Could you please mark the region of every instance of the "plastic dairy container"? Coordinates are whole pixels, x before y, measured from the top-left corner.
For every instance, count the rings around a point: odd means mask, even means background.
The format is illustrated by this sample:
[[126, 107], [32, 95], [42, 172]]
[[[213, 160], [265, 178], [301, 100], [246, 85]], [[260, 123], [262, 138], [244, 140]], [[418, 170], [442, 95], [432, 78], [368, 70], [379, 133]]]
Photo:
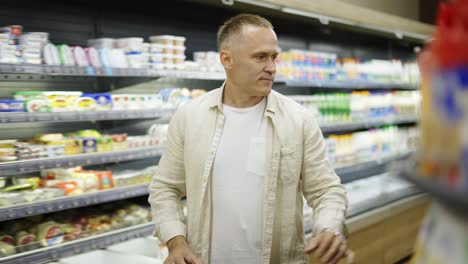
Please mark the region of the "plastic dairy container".
[[150, 58], [151, 62], [158, 63], [162, 63], [163, 61], [163, 57], [165, 56], [161, 53], [152, 53], [150, 56]]
[[172, 45], [163, 45], [162, 49], [162, 53], [165, 54], [173, 54], [174, 52], [174, 46]]
[[100, 60], [102, 64], [102, 66], [106, 67], [110, 67], [114, 66], [111, 64], [111, 57], [113, 56], [112, 51], [112, 49], [108, 48], [100, 48], [99, 50], [99, 54]]
[[163, 53], [163, 50], [166, 45], [157, 43], [151, 43], [153, 44], [149, 44], [149, 49], [151, 53]]
[[88, 62], [85, 51], [81, 47], [77, 46], [76, 47], [72, 47], [72, 51], [73, 57], [75, 61], [78, 66], [85, 67], [89, 65]]
[[150, 52], [150, 45], [152, 44], [144, 42], [143, 44], [142, 42], [141, 48], [141, 52], [146, 53]]
[[174, 37], [173, 38], [173, 44], [176, 46], [184, 46], [185, 44], [185, 42], [186, 38], [181, 36], [176, 36]]
[[85, 48], [85, 52], [87, 60], [88, 60], [88, 64], [91, 66], [99, 68], [103, 66], [102, 65], [99, 53], [97, 49], [93, 47], [88, 47], [90, 48]]
[[139, 52], [130, 52], [125, 55], [126, 57], [127, 63], [130, 68], [142, 68], [144, 64], [144, 63], [148, 61], [148, 57]]
[[74, 109], [75, 105], [75, 101], [80, 97], [82, 93], [80, 92], [73, 92], [51, 91], [51, 92], [45, 91], [47, 92], [43, 92], [43, 93], [47, 99], [50, 105], [52, 113], [53, 112], [62, 112], [76, 110]]
[[163, 54], [162, 58], [162, 62], [165, 64], [173, 64], [173, 63], [175, 56], [176, 55], [170, 54]]
[[26, 100], [36, 98], [44, 98], [44, 96], [42, 92], [40, 91], [18, 91], [13, 94], [15, 100]]
[[155, 36], [150, 36], [149, 39], [151, 43], [157, 43], [167, 45], [173, 45], [174, 43], [174, 36], [168, 35], [159, 35]]
[[122, 49], [126, 52], [138, 51], [139, 53], [142, 49], [144, 39], [142, 38], [132, 37], [130, 38], [123, 38], [115, 40], [115, 47], [121, 49]]
[[128, 68], [128, 64], [125, 56], [125, 52], [123, 50], [119, 49], [112, 49], [110, 52], [110, 56], [108, 57], [111, 67], [118, 68]]
[[73, 55], [69, 46], [67, 45], [58, 45], [57, 47], [61, 64], [67, 66], [71, 66], [75, 65], [75, 62], [73, 58]]
[[107, 48], [111, 49], [114, 48], [114, 44], [115, 40], [111, 38], [100, 38], [98, 39], [89, 39], [88, 42], [88, 46], [91, 46], [99, 49], [102, 48]]
[[185, 53], [186, 48], [183, 46], [174, 46], [173, 51], [174, 55], [184, 55]]
[[110, 94], [106, 93], [86, 93], [81, 95], [83, 96], [81, 97], [86, 97], [94, 99], [96, 103], [96, 110], [111, 110], [112, 108], [112, 98]]
[[0, 100], [0, 112], [24, 112], [24, 101], [20, 100]]
[[56, 46], [50, 43], [44, 46], [43, 52], [44, 60], [47, 65], [60, 65], [60, 60], [58, 51]]

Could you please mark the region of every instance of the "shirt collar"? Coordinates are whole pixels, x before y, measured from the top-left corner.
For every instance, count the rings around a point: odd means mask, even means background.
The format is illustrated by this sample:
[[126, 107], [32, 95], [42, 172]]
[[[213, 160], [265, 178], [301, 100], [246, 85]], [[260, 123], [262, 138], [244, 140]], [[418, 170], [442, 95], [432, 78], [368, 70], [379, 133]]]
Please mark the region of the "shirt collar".
[[[219, 89], [217, 89], [214, 95], [211, 99], [210, 105], [209, 103], [210, 108], [217, 108], [217, 110], [222, 111], [222, 99], [226, 82], [225, 80], [222, 85]], [[276, 93], [275, 91], [271, 91], [269, 95], [267, 96], [267, 100], [265, 112], [268, 116], [270, 114], [275, 114], [277, 109], [277, 102]]]

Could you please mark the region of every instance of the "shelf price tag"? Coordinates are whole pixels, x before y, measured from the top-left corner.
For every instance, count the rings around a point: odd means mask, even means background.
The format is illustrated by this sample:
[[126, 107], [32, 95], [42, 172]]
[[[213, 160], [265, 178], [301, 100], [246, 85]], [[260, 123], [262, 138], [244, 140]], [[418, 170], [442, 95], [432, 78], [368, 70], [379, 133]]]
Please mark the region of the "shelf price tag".
[[87, 66], [86, 69], [86, 74], [92, 76], [96, 75], [95, 69], [91, 66]]
[[112, 68], [108, 67], [104, 67], [103, 70], [104, 68], [104, 74], [110, 76], [114, 75], [113, 74], [113, 72]]

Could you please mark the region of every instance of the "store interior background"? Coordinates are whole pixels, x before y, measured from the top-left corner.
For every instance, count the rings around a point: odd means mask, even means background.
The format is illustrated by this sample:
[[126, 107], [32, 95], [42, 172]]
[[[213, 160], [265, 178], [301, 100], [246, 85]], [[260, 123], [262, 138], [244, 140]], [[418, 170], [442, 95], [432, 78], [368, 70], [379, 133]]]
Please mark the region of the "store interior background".
[[[433, 31], [439, 0], [399, 0], [395, 1], [375, 0], [335, 0], [323, 1], [326, 12], [332, 12], [334, 5], [350, 9], [340, 11], [351, 14], [368, 9], [373, 16], [366, 18], [369, 24], [362, 26], [346, 25], [330, 21], [324, 22], [315, 18], [291, 14], [257, 5], [255, 1], [233, 1], [234, 5], [227, 5], [221, 1], [205, 0], [139, 1], [106, 3], [102, 1], [70, 1], [10, 1], [2, 3], [0, 14], [3, 25], [22, 25], [26, 32], [49, 32], [51, 43], [86, 46], [88, 39], [105, 38], [141, 37], [147, 40], [149, 36], [167, 34], [187, 37], [185, 44], [187, 60], [192, 60], [194, 51], [216, 51], [216, 31], [225, 19], [241, 12], [256, 13], [268, 18], [274, 25], [282, 50], [296, 49], [335, 53], [341, 58], [350, 57], [365, 60], [377, 59], [384, 60], [399, 59], [403, 61], [414, 61], [427, 39], [399, 35], [405, 28], [387, 28], [384, 33], [380, 27], [372, 28], [372, 21], [379, 21], [379, 15], [386, 16], [387, 21], [393, 21], [398, 25], [410, 24], [422, 32]], [[349, 221], [350, 247], [357, 252], [357, 263], [379, 264], [384, 263], [407, 263], [413, 254], [414, 245], [429, 204], [428, 197], [419, 193], [413, 197], [406, 197], [392, 204], [378, 207], [358, 215]], [[0, 82], [0, 97], [8, 97], [15, 91], [65, 90], [69, 91], [127, 93], [154, 93], [164, 87], [184, 87], [209, 90], [219, 87], [223, 81], [217, 80], [186, 79], [171, 77], [160, 78], [140, 77], [85, 78], [76, 77], [58, 78], [53, 77], [37, 78], [33, 81], [4, 74]], [[108, 133], [144, 134], [153, 123], [168, 123], [168, 118], [155, 120], [113, 120], [94, 122], [54, 123], [7, 123], [1, 125], [0, 140], [14, 138], [27, 138], [38, 133], [65, 133], [85, 129], [95, 129]], [[389, 171], [388, 163], [380, 163], [370, 168], [351, 171], [344, 183]], [[91, 168], [129, 169], [154, 165], [159, 159], [152, 157], [139, 160], [109, 165], [96, 165]], [[293, 89], [280, 83], [273, 88], [286, 95], [309, 95], [324, 91], [324, 88], [297, 87]], [[350, 90], [336, 88], [334, 92], [346, 92]], [[144, 200], [146, 195], [136, 199]], [[415, 125], [411, 123], [402, 126]]]

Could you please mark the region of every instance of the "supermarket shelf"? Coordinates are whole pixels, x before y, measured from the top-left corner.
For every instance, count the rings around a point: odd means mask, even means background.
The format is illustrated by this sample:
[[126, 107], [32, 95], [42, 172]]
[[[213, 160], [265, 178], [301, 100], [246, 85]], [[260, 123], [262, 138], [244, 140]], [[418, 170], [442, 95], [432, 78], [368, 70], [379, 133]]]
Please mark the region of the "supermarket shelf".
[[[30, 64], [5, 64], [0, 63], [0, 74], [10, 74], [58, 76], [72, 76], [95, 77], [145, 77], [154, 78], [167, 77], [185, 79], [191, 79], [206, 80], [221, 81], [225, 80], [226, 76], [224, 72], [209, 72], [178, 70], [165, 70], [138, 68], [97, 68], [89, 67], [67, 66], [34, 65]], [[405, 84], [401, 83], [387, 83], [365, 82], [337, 81], [316, 81], [314, 80], [300, 81], [289, 80], [282, 77], [277, 77], [274, 83], [284, 83], [288, 87], [332, 88], [357, 90], [360, 89], [417, 89], [416, 85]]]
[[383, 207], [387, 205], [405, 198], [421, 194], [421, 192], [416, 186], [412, 186], [398, 192], [392, 193], [386, 193], [379, 196], [374, 199], [362, 202], [358, 204], [352, 205], [348, 208], [348, 213], [347, 211], [348, 218], [351, 218], [367, 212], [376, 209]]
[[285, 80], [287, 87], [306, 88], [321, 88], [344, 89], [356, 90], [367, 89], [406, 89], [411, 90], [418, 89], [418, 86], [416, 85], [401, 83], [390, 83], [368, 82], [346, 81], [327, 81], [311, 80], [303, 81]]
[[444, 184], [443, 182], [438, 182], [435, 180], [431, 180], [420, 175], [416, 172], [417, 164], [415, 158], [411, 158], [401, 163], [397, 163], [393, 164], [393, 170], [396, 174], [412, 183], [422, 190], [430, 194], [434, 198], [449, 208], [453, 209], [457, 212], [461, 213], [466, 216], [468, 216], [468, 194], [457, 191]]
[[5, 207], [0, 207], [0, 221], [4, 221], [8, 220], [54, 212], [75, 208], [83, 207], [107, 202], [121, 200], [146, 195], [148, 194], [148, 184], [141, 184], [133, 186], [117, 188], [74, 196], [63, 197], [51, 200], [37, 202], [35, 203], [23, 204]]
[[73, 155], [67, 156], [63, 156], [52, 158], [37, 159], [0, 163], [0, 176], [5, 175], [17, 174], [38, 171], [46, 169], [65, 167], [70, 167], [84, 165], [91, 165], [109, 163], [141, 159], [153, 157], [158, 157], [162, 155], [162, 148], [158, 147], [146, 147], [144, 148], [137, 148], [119, 151]]
[[322, 125], [320, 126], [323, 133], [332, 133], [348, 131], [361, 129], [365, 129], [382, 126], [387, 125], [408, 124], [417, 122], [419, 118], [412, 116], [414, 117], [398, 117], [384, 118], [367, 121], [342, 123], [330, 125]]
[[64, 76], [112, 77], [150, 77], [154, 78], [165, 77], [181, 78], [186, 79], [215, 80], [221, 81], [226, 78], [224, 72], [203, 72], [179, 70], [159, 70], [151, 69], [119, 68], [97, 68], [89, 67], [67, 66], [32, 65], [30, 64], [0, 64], [0, 73], [11, 74], [51, 75]]
[[61, 258], [67, 257], [107, 247], [121, 242], [140, 237], [148, 236], [152, 234], [154, 229], [154, 223], [146, 223], [138, 225], [89, 237], [56, 245], [18, 254], [2, 258], [0, 258], [0, 263], [5, 264], [24, 264], [22, 263], [36, 264], [45, 263], [57, 260]]
[[347, 218], [346, 223], [349, 232], [353, 233], [375, 224], [383, 220], [399, 214], [408, 209], [413, 207], [417, 205], [428, 203], [430, 200], [427, 194], [415, 194], [389, 203], [385, 205], [376, 208]]
[[111, 120], [137, 119], [163, 118], [172, 116], [176, 109], [141, 109], [139, 110], [122, 110], [90, 111], [59, 112], [51, 113], [36, 113], [22, 112], [0, 113], [0, 123], [10, 123], [33, 122], [69, 122], [88, 121]]
[[335, 167], [336, 174], [340, 176], [342, 183], [347, 183], [356, 180], [376, 175], [383, 173], [388, 165], [392, 162], [404, 159], [410, 156], [414, 152], [408, 152], [406, 153], [396, 154], [373, 160], [367, 162], [359, 163], [354, 165]]
[[[391, 217], [399, 214], [407, 209], [420, 204], [426, 203], [430, 200], [427, 194], [423, 194], [414, 192], [415, 193], [395, 199], [386, 203], [382, 203], [381, 205], [370, 208], [370, 207], [366, 210], [353, 215], [347, 215], [346, 224], [349, 232], [353, 233], [373, 225], [378, 222]], [[305, 230], [305, 236], [308, 241], [312, 236], [312, 230]]]

